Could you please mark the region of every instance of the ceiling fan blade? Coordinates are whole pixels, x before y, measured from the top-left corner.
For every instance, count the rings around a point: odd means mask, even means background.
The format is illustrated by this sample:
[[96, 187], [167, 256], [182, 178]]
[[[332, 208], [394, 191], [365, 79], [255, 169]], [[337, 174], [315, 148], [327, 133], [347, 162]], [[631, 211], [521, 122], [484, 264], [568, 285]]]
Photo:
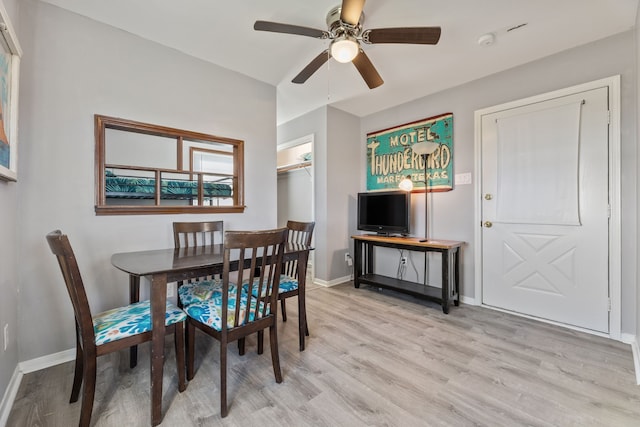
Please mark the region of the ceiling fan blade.
[[294, 25], [259, 20], [254, 23], [254, 30], [299, 35], [317, 38], [321, 39], [325, 39], [329, 37], [329, 33], [327, 31], [306, 27]]
[[355, 27], [358, 23], [364, 7], [365, 0], [343, 0], [342, 2], [340, 19], [344, 22], [351, 25]]
[[386, 28], [365, 30], [362, 34], [362, 38], [363, 42], [371, 44], [384, 43], [419, 44], [437, 44], [440, 38], [441, 32], [441, 27], [404, 27], [402, 28]]
[[382, 85], [384, 82], [383, 80], [368, 57], [362, 49], [360, 49], [358, 54], [352, 61], [355, 66], [370, 89], [376, 88]]
[[293, 83], [300, 84], [305, 83], [323, 64], [327, 62], [330, 56], [329, 49], [323, 51], [308, 64], [292, 81]]

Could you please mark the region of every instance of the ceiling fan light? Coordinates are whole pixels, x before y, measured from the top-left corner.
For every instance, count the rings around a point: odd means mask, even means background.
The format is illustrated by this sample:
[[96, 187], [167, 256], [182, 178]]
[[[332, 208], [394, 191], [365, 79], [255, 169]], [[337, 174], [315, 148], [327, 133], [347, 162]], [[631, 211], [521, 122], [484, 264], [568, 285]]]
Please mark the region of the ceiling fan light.
[[331, 56], [339, 62], [344, 63], [351, 62], [357, 55], [359, 51], [359, 45], [357, 41], [354, 37], [348, 35], [344, 35], [335, 39], [331, 44]]

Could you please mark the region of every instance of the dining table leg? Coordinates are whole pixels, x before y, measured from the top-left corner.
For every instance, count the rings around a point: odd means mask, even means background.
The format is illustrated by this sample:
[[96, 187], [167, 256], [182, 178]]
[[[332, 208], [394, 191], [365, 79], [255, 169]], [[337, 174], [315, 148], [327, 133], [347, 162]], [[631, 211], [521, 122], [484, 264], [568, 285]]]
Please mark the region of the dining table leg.
[[309, 251], [301, 251], [298, 256], [298, 300], [299, 332], [299, 350], [304, 352], [305, 346], [305, 335], [308, 330], [307, 326], [306, 311], [306, 279], [308, 259]]
[[162, 388], [164, 357], [165, 325], [167, 282], [167, 275], [166, 274], [155, 274], [152, 276], [151, 293], [151, 320], [152, 324], [151, 363], [151, 415], [152, 427], [160, 424], [162, 420]]
[[[129, 275], [130, 300], [130, 304], [139, 302], [139, 294], [140, 280], [140, 276], [133, 275]], [[130, 347], [130, 368], [132, 369], [137, 366], [137, 353], [138, 347], [135, 345]]]

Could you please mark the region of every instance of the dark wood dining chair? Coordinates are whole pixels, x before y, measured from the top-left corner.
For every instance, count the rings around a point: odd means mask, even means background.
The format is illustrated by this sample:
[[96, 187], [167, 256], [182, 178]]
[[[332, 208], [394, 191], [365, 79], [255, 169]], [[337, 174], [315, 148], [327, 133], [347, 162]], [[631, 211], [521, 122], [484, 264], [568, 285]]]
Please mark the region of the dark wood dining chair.
[[[175, 248], [194, 248], [200, 246], [207, 246], [214, 247], [215, 245], [223, 243], [223, 234], [224, 230], [223, 221], [205, 221], [203, 222], [173, 222], [174, 244]], [[213, 277], [202, 277], [190, 280], [187, 284], [181, 281], [177, 282], [178, 292], [178, 306], [181, 308], [192, 303], [202, 301], [208, 298], [220, 288], [220, 281]]]
[[[67, 236], [57, 229], [46, 236], [51, 251], [57, 258], [74, 311], [76, 335], [76, 352], [74, 377], [70, 401], [72, 403], [78, 400], [81, 387], [84, 383], [79, 426], [89, 426], [95, 393], [97, 357], [146, 342], [151, 340], [150, 302], [148, 300], [106, 311], [93, 316], [91, 312], [84, 286], [75, 256]], [[178, 387], [180, 392], [185, 391], [184, 329], [185, 313], [177, 307], [168, 303], [165, 317], [166, 333], [175, 333], [175, 347], [178, 375]]]
[[[282, 273], [280, 278], [278, 298], [281, 306], [283, 321], [287, 322], [286, 307], [285, 299], [297, 296], [300, 298], [298, 276], [298, 259], [283, 262], [282, 269]], [[311, 246], [311, 244], [315, 222], [302, 222], [289, 220], [287, 223], [288, 235], [288, 242], [302, 244], [307, 246]], [[304, 316], [299, 316], [299, 322], [304, 320], [304, 325], [299, 325], [300, 335], [300, 341], [303, 342], [304, 338], [302, 334], [309, 336], [308, 321], [306, 315], [306, 304], [302, 304], [304, 312]], [[259, 331], [258, 336], [257, 353], [263, 354], [263, 333]], [[239, 342], [239, 352], [242, 356], [245, 352], [244, 339]], [[248, 291], [248, 280], [243, 280], [243, 290]], [[254, 286], [253, 291], [255, 296], [256, 287]], [[303, 347], [301, 343], [301, 352]]]
[[[298, 260], [292, 260], [283, 264], [283, 269], [280, 283], [278, 300], [279, 298], [281, 305], [282, 315], [283, 321], [287, 321], [286, 308], [286, 299], [299, 295], [298, 276]], [[294, 243], [303, 244], [310, 247], [315, 226], [315, 222], [301, 222], [289, 220], [287, 223], [288, 235], [288, 241]], [[305, 334], [308, 336], [308, 327]]]
[[[228, 413], [227, 396], [227, 348], [229, 343], [242, 339], [251, 334], [269, 329], [271, 355], [274, 374], [277, 383], [282, 383], [282, 376], [279, 360], [277, 333], [277, 296], [287, 229], [281, 229], [258, 231], [229, 231], [225, 233], [225, 241], [223, 261], [222, 290], [220, 294], [204, 301], [186, 306], [187, 320], [187, 379], [191, 380], [194, 376], [195, 341], [195, 328], [199, 329], [220, 342], [220, 375], [221, 417], [226, 417]], [[246, 293], [241, 286], [230, 286], [229, 272], [237, 267], [240, 281], [245, 274], [249, 275], [249, 283], [255, 283], [258, 288], [254, 297], [251, 285]]]

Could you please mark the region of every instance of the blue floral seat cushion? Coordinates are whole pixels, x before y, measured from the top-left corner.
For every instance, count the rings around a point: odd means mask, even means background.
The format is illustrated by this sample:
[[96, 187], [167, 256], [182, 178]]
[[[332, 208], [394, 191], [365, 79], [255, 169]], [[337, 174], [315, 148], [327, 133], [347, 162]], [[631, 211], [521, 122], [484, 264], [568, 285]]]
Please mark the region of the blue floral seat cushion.
[[[201, 323], [205, 324], [218, 331], [222, 330], [222, 292], [205, 301], [194, 303], [185, 307], [185, 311], [188, 316]], [[235, 311], [237, 298], [235, 292], [229, 294], [228, 302], [227, 325], [228, 329], [232, 328], [235, 323]], [[247, 307], [247, 294], [242, 291], [240, 301], [240, 320], [238, 326], [244, 325]], [[249, 322], [255, 321], [255, 311], [257, 303], [257, 299], [252, 297], [249, 307]], [[261, 302], [258, 317], [261, 317], [265, 302]], [[270, 313], [269, 307], [266, 307], [266, 315]]]
[[279, 287], [279, 294], [281, 293], [293, 291], [298, 289], [298, 280], [295, 278], [291, 277], [287, 275], [281, 274], [280, 278]]
[[[95, 341], [97, 346], [131, 336], [150, 331], [151, 329], [150, 301], [147, 300], [126, 306], [113, 309], [97, 314], [93, 319], [95, 337]], [[165, 315], [165, 325], [168, 326], [185, 320], [186, 316], [184, 312], [176, 306], [167, 302], [167, 309]]]
[[[281, 274], [278, 292], [280, 294], [287, 292], [293, 291], [298, 289], [298, 283], [297, 279], [296, 279], [284, 274]], [[258, 288], [259, 278], [255, 278], [253, 283], [252, 292], [254, 297], [258, 295]], [[242, 284], [244, 292], [249, 293], [249, 280], [245, 279]]]
[[[179, 287], [178, 292], [178, 296], [183, 307], [199, 302], [202, 302], [216, 296], [221, 297], [222, 289], [222, 282], [219, 280], [208, 280], [199, 282], [187, 283]], [[235, 293], [236, 285], [232, 283], [229, 283], [229, 288], [230, 292]]]

